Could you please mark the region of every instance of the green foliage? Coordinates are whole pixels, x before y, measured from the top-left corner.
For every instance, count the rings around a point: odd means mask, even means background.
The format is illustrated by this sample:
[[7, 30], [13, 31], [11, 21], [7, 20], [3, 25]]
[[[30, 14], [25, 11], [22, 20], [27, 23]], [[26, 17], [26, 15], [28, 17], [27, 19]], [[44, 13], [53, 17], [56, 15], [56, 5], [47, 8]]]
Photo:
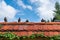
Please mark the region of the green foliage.
[[6, 33], [4, 34], [0, 34], [0, 39], [2, 36], [2, 38], [11, 40], [15, 38], [19, 39], [19, 37], [14, 34], [10, 33]]
[[16, 35], [9, 33], [5, 33], [3, 36], [7, 38], [8, 38], [12, 39], [16, 37]]
[[55, 11], [54, 9], [55, 15], [54, 13], [55, 20], [60, 20], [60, 5], [57, 1], [55, 4]]
[[45, 37], [44, 34], [36, 34], [36, 37]]
[[60, 35], [57, 35], [53, 36], [53, 39], [56, 40], [60, 40]]
[[43, 34], [33, 34], [30, 36], [20, 36], [22, 37], [16, 36], [16, 35], [9, 32], [8, 33], [2, 34], [0, 34], [0, 40], [60, 40], [60, 35], [50, 36], [46, 36]]
[[36, 38], [36, 36], [37, 35], [33, 34], [29, 37], [32, 39]]
[[60, 10], [60, 4], [57, 2], [56, 1], [55, 6], [56, 11], [59, 10]]
[[20, 39], [25, 39], [29, 37], [26, 36], [21, 36]]

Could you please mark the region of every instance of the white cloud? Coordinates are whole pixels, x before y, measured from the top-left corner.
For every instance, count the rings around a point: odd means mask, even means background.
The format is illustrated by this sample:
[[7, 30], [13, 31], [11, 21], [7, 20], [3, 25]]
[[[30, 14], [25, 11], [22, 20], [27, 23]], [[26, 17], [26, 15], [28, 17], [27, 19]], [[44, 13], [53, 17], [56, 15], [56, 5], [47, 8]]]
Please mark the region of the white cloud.
[[22, 0], [17, 0], [17, 4], [23, 8], [24, 9], [28, 8], [28, 9], [32, 10], [32, 6], [28, 5], [25, 5]]
[[32, 7], [27, 5], [26, 7], [31, 10], [32, 10]]
[[[49, 20], [54, 17], [53, 15], [54, 11], [53, 13], [54, 7], [55, 2], [51, 2], [51, 0], [38, 0], [36, 1], [35, 2], [35, 3], [38, 2], [40, 2], [41, 6], [40, 4], [40, 8], [39, 6], [36, 10], [38, 13], [39, 18], [40, 16], [40, 19], [44, 18], [45, 20]], [[31, 1], [32, 3], [32, 0]], [[33, 0], [33, 1], [34, 1], [34, 0]]]
[[26, 6], [21, 0], [17, 0], [17, 4], [20, 6], [22, 6], [25, 10]]
[[14, 17], [17, 12], [17, 10], [11, 6], [6, 4], [5, 1], [1, 1], [0, 4], [0, 18], [4, 19], [2, 18], [7, 17], [9, 19], [13, 19]]
[[34, 3], [38, 1], [39, 0], [30, 0], [31, 3]]
[[25, 22], [27, 20], [25, 19], [21, 19], [21, 22]]

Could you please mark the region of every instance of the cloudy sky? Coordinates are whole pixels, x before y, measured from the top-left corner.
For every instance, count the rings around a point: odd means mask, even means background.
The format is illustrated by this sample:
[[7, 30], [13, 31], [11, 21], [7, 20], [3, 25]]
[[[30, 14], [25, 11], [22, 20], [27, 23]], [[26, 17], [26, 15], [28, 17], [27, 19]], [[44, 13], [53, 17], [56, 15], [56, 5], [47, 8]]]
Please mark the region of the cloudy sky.
[[31, 22], [40, 22], [40, 21], [42, 18], [46, 20], [49, 20], [53, 18], [53, 14], [54, 12], [52, 11], [56, 9], [54, 9], [55, 3], [56, 1], [60, 2], [59, 0], [0, 0], [0, 22], [3, 22], [4, 17], [7, 17], [9, 23], [10, 22], [17, 21], [19, 17], [20, 17], [22, 21], [25, 21], [27, 19]]

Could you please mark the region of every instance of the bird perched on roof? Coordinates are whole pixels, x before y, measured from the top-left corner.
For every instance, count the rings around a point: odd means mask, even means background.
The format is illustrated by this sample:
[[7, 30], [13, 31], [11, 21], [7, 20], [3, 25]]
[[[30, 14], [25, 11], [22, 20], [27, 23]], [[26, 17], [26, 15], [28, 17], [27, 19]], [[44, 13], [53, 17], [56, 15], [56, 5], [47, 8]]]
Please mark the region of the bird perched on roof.
[[27, 19], [26, 22], [29, 22]]
[[19, 18], [18, 21], [19, 22], [22, 20]]
[[4, 21], [5, 22], [7, 22], [7, 18], [5, 16]]

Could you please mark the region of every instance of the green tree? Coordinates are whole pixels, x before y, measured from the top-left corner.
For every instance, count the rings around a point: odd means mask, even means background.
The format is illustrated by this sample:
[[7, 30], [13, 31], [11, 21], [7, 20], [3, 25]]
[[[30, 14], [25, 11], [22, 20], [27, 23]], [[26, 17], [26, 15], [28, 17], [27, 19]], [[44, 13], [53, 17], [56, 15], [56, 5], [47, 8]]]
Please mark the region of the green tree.
[[55, 19], [53, 20], [60, 20], [60, 5], [57, 1], [55, 4], [55, 11], [54, 9], [55, 15], [54, 14], [55, 18], [54, 16]]

